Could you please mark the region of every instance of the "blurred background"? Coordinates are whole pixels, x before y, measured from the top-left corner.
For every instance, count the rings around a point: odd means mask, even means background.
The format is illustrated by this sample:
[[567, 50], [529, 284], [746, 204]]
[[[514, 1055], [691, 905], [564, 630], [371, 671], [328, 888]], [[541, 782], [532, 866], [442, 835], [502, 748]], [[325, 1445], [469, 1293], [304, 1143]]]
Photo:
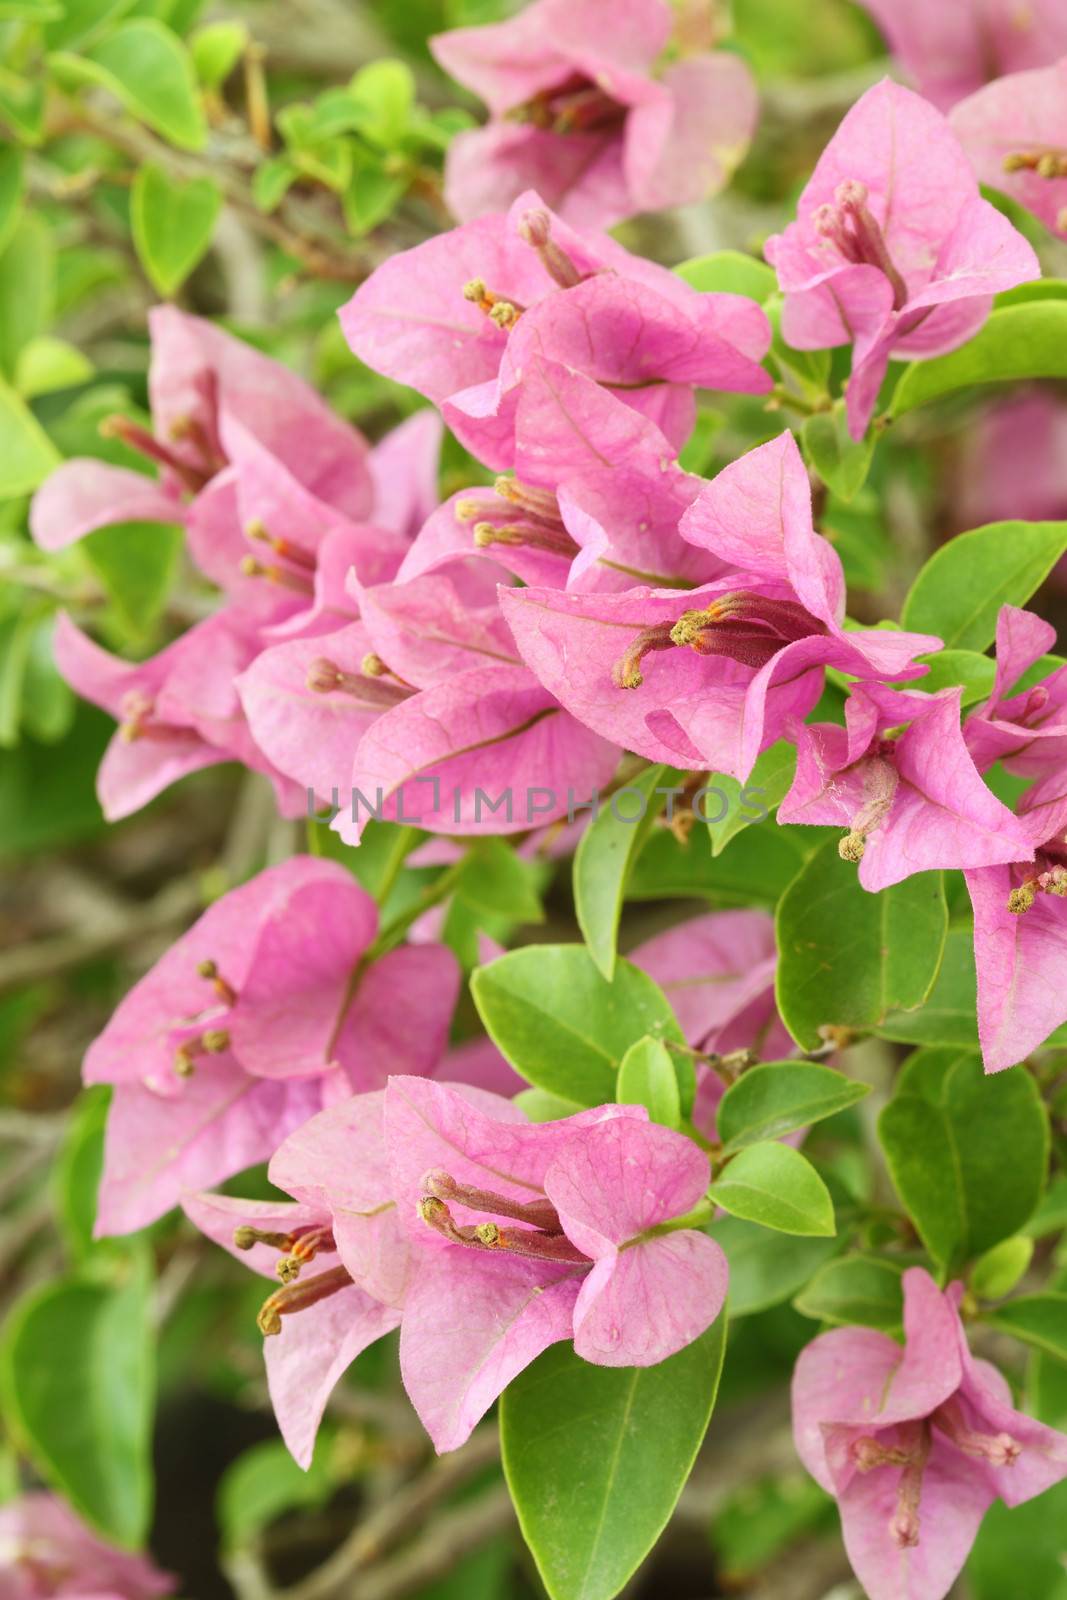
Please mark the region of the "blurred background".
[[[437, 1464], [400, 1390], [393, 1340], [370, 1349], [340, 1384], [308, 1475], [289, 1461], [268, 1408], [255, 1315], [262, 1287], [173, 1215], [133, 1238], [92, 1242], [107, 1090], [79, 1091], [81, 1056], [125, 991], [214, 896], [305, 844], [304, 825], [278, 820], [266, 782], [227, 766], [190, 777], [128, 821], [105, 827], [93, 787], [112, 720], [74, 699], [50, 663], [51, 622], [63, 607], [110, 649], [135, 658], [155, 651], [212, 608], [212, 596], [185, 561], [177, 528], [145, 541], [135, 524], [101, 530], [59, 556], [43, 556], [27, 538], [28, 496], [56, 461], [75, 454], [138, 465], [98, 424], [110, 414], [146, 415], [147, 308], [163, 296], [226, 325], [313, 380], [341, 413], [375, 439], [420, 402], [358, 365], [333, 315], [375, 263], [450, 224], [441, 193], [441, 162], [451, 134], [479, 119], [481, 108], [439, 72], [425, 45], [430, 33], [508, 15], [506, 0], [134, 0], [0, 0], [0, 924], [0, 1264], [7, 1318], [0, 1336], [0, 1410], [13, 1427], [0, 1451], [0, 1501], [43, 1480], [122, 1526], [125, 1506], [153, 1499], [151, 1550], [189, 1599], [523, 1600], [542, 1591], [513, 1524], [490, 1420], [464, 1451]], [[629, 1591], [637, 1597], [845, 1600], [855, 1596], [830, 1503], [795, 1461], [788, 1421], [787, 1375], [814, 1323], [788, 1302], [828, 1243], [777, 1237], [780, 1260], [735, 1273], [748, 1315], [736, 1325], [711, 1434], [671, 1528]], [[898, 425], [854, 499], [824, 498], [818, 514], [847, 567], [853, 613], [865, 621], [893, 615], [912, 575], [940, 538], [999, 516], [1067, 517], [1067, 403], [1051, 389], [995, 405], [968, 395]], [[627, 246], [668, 264], [724, 247], [759, 254], [846, 108], [889, 67], [877, 29], [850, 0], [681, 0], [689, 25], [749, 60], [763, 96], [759, 132], [730, 188], [711, 202], [623, 226]], [[990, 1513], [958, 1594], [977, 1600], [1056, 1600], [1065, 1582], [1046, 1506]], [[663, 834], [630, 942], [680, 914], [752, 897], [720, 859], [699, 869]], [[161, 22], [182, 66], [175, 98], [143, 117], [136, 70], [117, 84], [104, 68], [111, 30], [134, 17]], [[574, 937], [566, 865], [538, 862], [530, 871], [546, 920], [521, 930], [484, 904], [454, 906], [444, 932], [468, 967], [477, 930], [513, 937]], [[779, 427], [756, 400], [741, 398], [704, 409], [684, 463], [708, 474]], [[130, 223], [134, 177], [148, 166], [191, 206], [168, 244]], [[860, 1171], [865, 1121], [851, 1113], [822, 1126], [823, 1153], [846, 1193]], [[990, 469], [998, 449], [1027, 443], [1024, 507]], [[443, 492], [486, 477], [452, 444], [443, 465]], [[43, 1285], [52, 1293], [41, 1338], [15, 1337]], [[411, 895], [433, 868], [408, 868], [392, 892]], [[1047, 1364], [1032, 1380], [1063, 1394], [1067, 1377]], [[233, 1182], [232, 1193], [268, 1193], [262, 1173]], [[1062, 621], [1062, 591], [1051, 588], [1039, 609]], [[374, 831], [354, 871], [374, 874]], [[874, 1054], [856, 1069], [877, 1079], [884, 1066]], [[202, 115], [206, 133], [199, 149], [186, 124]], [[1019, 220], [1049, 261], [1049, 238]], [[39, 1424], [26, 1436], [27, 1395]]]

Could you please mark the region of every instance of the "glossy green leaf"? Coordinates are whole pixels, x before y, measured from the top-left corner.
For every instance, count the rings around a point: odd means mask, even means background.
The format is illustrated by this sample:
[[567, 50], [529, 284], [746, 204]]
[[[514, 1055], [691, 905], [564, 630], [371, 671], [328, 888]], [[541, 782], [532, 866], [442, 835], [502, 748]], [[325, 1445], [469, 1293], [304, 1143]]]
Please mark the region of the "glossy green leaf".
[[183, 530], [177, 525], [147, 522], [127, 522], [95, 530], [83, 540], [81, 548], [123, 621], [133, 634], [143, 634], [149, 630], [164, 606], [176, 569], [183, 541]]
[[724, 1095], [716, 1111], [717, 1131], [726, 1151], [737, 1150], [761, 1141], [774, 1139], [833, 1115], [865, 1097], [870, 1087], [828, 1067], [814, 1063], [784, 1061], [757, 1065], [744, 1072]]
[[31, 493], [59, 463], [59, 454], [26, 405], [10, 386], [0, 380], [0, 437], [4, 441], [0, 453], [0, 501]]
[[855, 866], [839, 858], [837, 837], [830, 837], [807, 862], [779, 902], [776, 921], [779, 959], [776, 977], [777, 1007], [791, 1034], [804, 1049], [816, 1049], [838, 1029], [865, 1031], [882, 1022], [891, 1011], [921, 1007], [935, 981], [947, 932], [947, 915], [940, 873], [922, 873], [875, 895], [861, 888]]
[[831, 411], [819, 412], [805, 419], [801, 431], [801, 440], [806, 458], [823, 482], [836, 496], [847, 502], [852, 500], [865, 483], [873, 456], [876, 438], [871, 429], [860, 442], [856, 442], [850, 436], [843, 402], [838, 401]]
[[833, 1202], [824, 1182], [810, 1162], [798, 1150], [772, 1140], [748, 1146], [732, 1159], [711, 1186], [709, 1194], [714, 1202], [732, 1215], [784, 1233], [806, 1236], [828, 1237], [836, 1233]]
[[0, 253], [5, 248], [18, 221], [23, 192], [23, 153], [16, 144], [6, 143], [0, 146]]
[[222, 203], [221, 191], [213, 179], [205, 177], [182, 182], [174, 179], [158, 165], [147, 162], [137, 173], [131, 193], [131, 226], [137, 253], [148, 276], [161, 295], [170, 296], [185, 280], [207, 252]]
[[18, 218], [0, 255], [0, 370], [7, 379], [14, 378], [20, 353], [30, 341], [45, 331], [53, 315], [55, 292], [55, 249], [52, 231], [40, 215], [26, 214]]
[[1048, 1162], [1049, 1134], [1048, 1117], [1033, 1079], [1020, 1067], [987, 1077], [978, 1058], [964, 1054], [948, 1069], [933, 1055], [913, 1070], [903, 1091], [896, 1094], [880, 1115], [878, 1133], [893, 1183], [930, 1254], [947, 1269], [953, 1269], [1019, 1231], [1033, 1213], [1043, 1192]]
[[66, 84], [95, 83], [110, 90], [129, 111], [180, 149], [201, 150], [206, 140], [206, 126], [192, 62], [184, 45], [164, 24], [153, 18], [137, 18], [122, 23], [82, 56], [60, 52], [51, 58], [53, 68]]
[[490, 839], [475, 841], [460, 871], [455, 892], [475, 911], [503, 917], [516, 924], [532, 924], [544, 921], [544, 912], [536, 886], [536, 870], [519, 858], [505, 839]]
[[588, 1106], [615, 1100], [618, 1068], [629, 1047], [645, 1035], [685, 1043], [665, 996], [652, 980], [628, 962], [620, 959], [611, 982], [602, 977], [585, 947], [577, 945], [524, 946], [473, 972], [470, 989], [488, 1033], [513, 1066], [533, 1085]]
[[713, 857], [718, 857], [741, 831], [764, 822], [785, 796], [792, 784], [796, 765], [796, 749], [787, 741], [781, 739], [758, 757], [744, 785], [732, 777], [716, 773], [709, 775], [706, 785], [712, 792], [701, 801], [701, 810], [706, 820]]
[[983, 652], [994, 640], [998, 615], [1003, 604], [1022, 606], [1040, 586], [1067, 548], [1067, 522], [1032, 522], [1012, 521], [992, 524], [957, 536], [939, 548], [918, 574], [905, 601], [901, 621], [906, 629], [938, 635], [949, 648]]
[[43, 1476], [61, 1492], [84, 1518], [121, 1545], [140, 1543], [147, 1531], [152, 1501], [151, 1428], [154, 1399], [154, 1348], [147, 1281], [140, 1273], [121, 1288], [69, 1280], [53, 1282], [25, 1296], [8, 1317], [0, 1350], [0, 1390], [7, 1422]]
[[[620, 1064], [617, 1081], [616, 1100], [621, 1104], [642, 1105], [646, 1107], [652, 1120], [667, 1127], [676, 1128], [680, 1125], [682, 1113], [678, 1078], [672, 1054], [660, 1040], [646, 1036], [631, 1046]], [[690, 1060], [689, 1073], [694, 1072]]]
[[978, 385], [1021, 381], [1028, 378], [1067, 378], [1067, 302], [1054, 298], [994, 309], [984, 326], [972, 339], [947, 355], [911, 363], [904, 372], [894, 393], [889, 415], [896, 417], [958, 390]]
[[1034, 1240], [1023, 1233], [1002, 1241], [983, 1254], [975, 1263], [970, 1275], [969, 1284], [972, 1293], [980, 1299], [999, 1300], [1011, 1293], [1029, 1268], [1034, 1252]]
[[844, 1246], [840, 1237], [803, 1237], [775, 1232], [733, 1216], [726, 1216], [716, 1220], [708, 1230], [726, 1252], [730, 1270], [729, 1307], [732, 1318], [757, 1313], [788, 1300], [830, 1259]]
[[983, 1321], [1067, 1363], [1067, 1291], [1022, 1296], [983, 1312]]
[[611, 1600], [622, 1589], [664, 1529], [695, 1460], [714, 1406], [726, 1342], [725, 1311], [705, 1334], [670, 1359], [648, 1368], [608, 1368], [581, 1361], [567, 1341], [551, 1347], [513, 1381], [501, 1400], [501, 1435], [504, 1470], [523, 1534], [551, 1600]]
[[704, 292], [727, 293], [743, 295], [761, 303], [776, 291], [777, 282], [774, 270], [757, 258], [735, 250], [723, 250], [682, 262], [674, 269], [677, 275], [697, 290]]
[[618, 930], [629, 874], [665, 801], [665, 794], [656, 795], [657, 789], [667, 790], [674, 778], [672, 770], [661, 765], [647, 768], [630, 784], [610, 798], [583, 833], [574, 857], [573, 888], [577, 919], [588, 950], [604, 977], [610, 980], [615, 968]]
[[992, 658], [977, 651], [961, 649], [948, 649], [918, 659], [928, 665], [929, 672], [913, 685], [926, 693], [935, 693], [942, 689], [962, 685], [964, 691], [961, 704], [966, 707], [988, 697], [992, 691], [996, 667]]
[[844, 1326], [863, 1325], [894, 1333], [901, 1329], [903, 1313], [902, 1266], [880, 1257], [852, 1254], [827, 1262], [793, 1300], [794, 1307], [804, 1315], [818, 1321]]
[[281, 1439], [268, 1439], [247, 1449], [228, 1466], [219, 1485], [216, 1502], [219, 1527], [225, 1549], [231, 1550], [247, 1545], [273, 1521], [285, 1512], [315, 1509], [323, 1505], [332, 1493], [334, 1482], [326, 1462], [330, 1440], [323, 1430], [318, 1439], [312, 1464], [307, 1471], [298, 1466]]
[[189, 48], [196, 74], [205, 87], [218, 90], [237, 65], [247, 47], [249, 38], [248, 30], [243, 22], [226, 20], [210, 23], [196, 30], [189, 39]]

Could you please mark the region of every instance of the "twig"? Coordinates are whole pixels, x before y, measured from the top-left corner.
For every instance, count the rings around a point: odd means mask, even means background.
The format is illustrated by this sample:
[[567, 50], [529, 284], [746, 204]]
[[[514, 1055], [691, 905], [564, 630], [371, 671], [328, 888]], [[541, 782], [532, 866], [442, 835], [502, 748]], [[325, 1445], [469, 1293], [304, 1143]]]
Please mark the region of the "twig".
[[[361, 1600], [375, 1594], [384, 1597], [406, 1593], [444, 1572], [457, 1556], [455, 1542], [458, 1535], [464, 1550], [474, 1547], [489, 1535], [482, 1526], [485, 1519], [484, 1503], [498, 1497], [487, 1494], [462, 1510], [440, 1517], [419, 1544], [378, 1569], [377, 1582], [369, 1569], [384, 1549], [422, 1523], [429, 1511], [447, 1497], [467, 1479], [497, 1458], [499, 1447], [495, 1426], [478, 1429], [463, 1450], [440, 1459], [363, 1521], [325, 1563], [301, 1583], [282, 1592], [278, 1600], [326, 1600], [352, 1592], [349, 1587], [356, 1573], [362, 1574], [359, 1589]], [[494, 1505], [489, 1532], [503, 1524], [501, 1507]], [[510, 1517], [510, 1501], [502, 1489], [503, 1503]]]
[[121, 923], [67, 933], [35, 941], [0, 955], [0, 991], [26, 985], [71, 969], [120, 948], [165, 931], [203, 907], [203, 897], [198, 877], [175, 880], [144, 905], [133, 907]]

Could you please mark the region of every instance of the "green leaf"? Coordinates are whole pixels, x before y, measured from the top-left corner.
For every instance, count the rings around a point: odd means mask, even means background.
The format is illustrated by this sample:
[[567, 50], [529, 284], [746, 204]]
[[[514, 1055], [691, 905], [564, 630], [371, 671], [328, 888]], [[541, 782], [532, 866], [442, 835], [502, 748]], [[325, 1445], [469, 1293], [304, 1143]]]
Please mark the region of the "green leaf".
[[1028, 1269], [1034, 1252], [1034, 1240], [1026, 1235], [1016, 1235], [1002, 1241], [983, 1254], [974, 1265], [969, 1280], [970, 1289], [975, 1296], [984, 1300], [999, 1300], [1011, 1293]]
[[836, 1232], [833, 1202], [824, 1182], [810, 1162], [797, 1150], [772, 1140], [749, 1146], [731, 1160], [709, 1190], [710, 1199], [732, 1215], [781, 1232], [805, 1236], [830, 1237]]
[[774, 270], [755, 257], [733, 250], [723, 250], [684, 261], [674, 269], [675, 273], [697, 290], [704, 292], [729, 293], [743, 295], [762, 304], [778, 288]]
[[[656, 795], [657, 788], [667, 789], [674, 776], [672, 770], [660, 765], [649, 767], [605, 806], [584, 831], [574, 857], [573, 888], [577, 920], [590, 954], [605, 978], [610, 980], [615, 969], [618, 929], [629, 875], [656, 819], [664, 805], [666, 794]], [[639, 807], [635, 809], [633, 795], [638, 797]]]
[[12, 499], [29, 493], [36, 489], [60, 461], [59, 453], [25, 404], [10, 386], [0, 380], [0, 436], [3, 440], [3, 448], [0, 452], [0, 500]]
[[[670, 1128], [679, 1128], [682, 1115], [678, 1078], [671, 1053], [660, 1040], [646, 1036], [631, 1046], [620, 1064], [617, 1080], [616, 1099], [619, 1104], [645, 1105], [652, 1120]], [[690, 1060], [689, 1069], [692, 1075], [693, 1069]]]
[[288, 156], [278, 156], [264, 162], [257, 168], [252, 181], [252, 193], [255, 204], [261, 210], [269, 213], [276, 209], [292, 185], [301, 176], [298, 167]]
[[1040, 586], [1067, 548], [1067, 523], [1010, 521], [992, 524], [957, 536], [939, 548], [916, 576], [903, 607], [902, 626], [909, 630], [938, 634], [949, 648], [983, 651], [993, 642], [1000, 608], [1005, 602], [1021, 607]]
[[903, 1092], [898, 1092], [880, 1115], [878, 1133], [893, 1183], [931, 1256], [946, 1269], [953, 1269], [1019, 1231], [1035, 1210], [1044, 1188], [1048, 1161], [1049, 1131], [1047, 1114], [1033, 1079], [1020, 1067], [986, 1077], [979, 1060], [967, 1054], [948, 1067], [932, 1055], [911, 1070]]
[[726, 1253], [730, 1271], [729, 1305], [731, 1317], [735, 1318], [763, 1311], [788, 1299], [810, 1279], [812, 1275], [842, 1248], [843, 1241], [837, 1237], [797, 1237], [775, 1232], [733, 1216], [727, 1216], [717, 1220], [708, 1230]]
[[0, 146], [0, 252], [5, 248], [18, 221], [23, 195], [23, 155], [18, 146], [11, 142]]
[[0, 1349], [0, 1394], [7, 1420], [42, 1475], [70, 1500], [75, 1509], [108, 1537], [127, 1547], [141, 1543], [147, 1531], [152, 1503], [151, 1430], [154, 1395], [154, 1348], [147, 1279], [140, 1273], [119, 1289], [102, 1284], [65, 1280], [29, 1292], [9, 1315]]
[[1059, 1292], [1023, 1296], [983, 1312], [983, 1322], [1011, 1335], [1036, 1348], [1067, 1362], [1067, 1293]]
[[[767, 816], [781, 801], [792, 785], [796, 763], [796, 748], [782, 739], [760, 754], [744, 786], [725, 774], [713, 773], [707, 778], [707, 787], [716, 793], [716, 810], [723, 813], [718, 819], [706, 822], [713, 857], [718, 857], [735, 836], [745, 829], [765, 821]], [[711, 815], [712, 799], [710, 795], [700, 803], [705, 815]]]
[[351, 162], [351, 174], [342, 196], [342, 206], [349, 231], [358, 236], [371, 231], [389, 217], [409, 186], [408, 175], [393, 173], [370, 151], [354, 144], [350, 146]]
[[183, 181], [173, 179], [158, 165], [146, 163], [135, 176], [131, 196], [131, 228], [138, 255], [152, 284], [164, 296], [170, 296], [186, 279], [207, 252], [222, 203], [222, 192], [210, 176]]
[[903, 1316], [902, 1265], [879, 1257], [854, 1254], [829, 1262], [821, 1268], [793, 1301], [796, 1311], [815, 1320], [842, 1326], [859, 1325], [873, 1327], [888, 1333], [900, 1332]]
[[470, 989], [488, 1033], [516, 1070], [536, 1086], [588, 1106], [615, 1100], [618, 1068], [630, 1046], [646, 1035], [685, 1044], [666, 997], [653, 981], [627, 961], [619, 960], [612, 981], [605, 980], [582, 945], [549, 945], [520, 948], [473, 972]]
[[55, 291], [55, 253], [52, 231], [41, 216], [29, 214], [18, 218], [0, 258], [0, 369], [9, 380], [14, 376], [20, 351], [34, 338], [46, 329], [53, 314]]
[[189, 37], [189, 48], [194, 68], [201, 83], [207, 88], [218, 90], [237, 65], [249, 42], [248, 29], [242, 21], [219, 21], [201, 27]]
[[64, 83], [96, 83], [113, 93], [129, 111], [177, 147], [188, 150], [201, 150], [206, 142], [206, 126], [192, 62], [183, 43], [157, 19], [148, 18], [126, 21], [80, 57], [62, 52], [51, 56], [51, 65]]
[[393, 150], [403, 138], [415, 101], [415, 83], [410, 69], [404, 62], [394, 59], [382, 59], [363, 68], [352, 78], [349, 94], [365, 114], [361, 130], [387, 151]]
[[976, 1051], [978, 1047], [976, 1012], [976, 981], [972, 934], [969, 929], [953, 928], [948, 932], [940, 972], [923, 1008], [913, 1013], [892, 1010], [874, 1030], [883, 1037], [901, 1042], [932, 1046], [953, 1047]]
[[82, 351], [64, 340], [47, 335], [39, 335], [28, 342], [19, 353], [15, 374], [15, 387], [25, 399], [84, 384], [93, 376], [94, 368]]
[[94, 1247], [93, 1230], [96, 1218], [98, 1188], [103, 1167], [104, 1137], [111, 1091], [101, 1085], [83, 1092], [68, 1126], [53, 1176], [56, 1207], [62, 1232], [74, 1259], [79, 1262], [89, 1255]]
[[334, 1487], [333, 1480], [326, 1464], [327, 1452], [322, 1446], [328, 1441], [320, 1434], [314, 1458], [307, 1472], [298, 1466], [281, 1439], [268, 1439], [247, 1449], [228, 1466], [219, 1484], [216, 1503], [218, 1522], [224, 1547], [230, 1551], [252, 1542], [267, 1526], [285, 1511], [315, 1509], [327, 1501]]
[[830, 1116], [866, 1097], [869, 1087], [825, 1066], [813, 1063], [785, 1061], [754, 1066], [740, 1076], [725, 1092], [716, 1112], [717, 1131], [726, 1151], [737, 1150], [761, 1141], [777, 1139], [790, 1132]]
[[912, 686], [928, 693], [935, 693], [942, 689], [962, 685], [964, 690], [961, 703], [964, 708], [986, 698], [992, 693], [996, 666], [991, 657], [972, 650], [948, 649], [941, 652], [917, 658], [929, 667], [928, 674]]
[[876, 434], [870, 429], [861, 441], [855, 442], [850, 436], [843, 402], [837, 401], [831, 411], [818, 413], [805, 419], [801, 431], [801, 439], [808, 462], [833, 493], [846, 502], [851, 501], [865, 483], [873, 456]]
[[544, 920], [544, 911], [535, 884], [535, 873], [530, 864], [518, 858], [513, 848], [503, 838], [476, 840], [461, 869], [457, 882], [456, 894], [476, 911], [506, 918], [517, 924], [539, 923]]
[[831, 838], [810, 858], [779, 902], [776, 921], [779, 958], [776, 979], [777, 1007], [791, 1034], [804, 1049], [817, 1049], [835, 1029], [867, 1031], [896, 1009], [910, 1010], [922, 1005], [935, 981], [947, 932], [947, 913], [940, 873], [922, 873], [875, 895], [861, 888], [855, 867], [839, 858], [837, 838]]
[[1067, 302], [1056, 298], [996, 308], [976, 336], [945, 356], [909, 363], [895, 389], [889, 413], [894, 418], [956, 391], [976, 385], [1010, 382], [1034, 378], [1067, 378]]
[[501, 1401], [501, 1436], [504, 1471], [524, 1536], [551, 1600], [611, 1600], [624, 1586], [666, 1526], [703, 1440], [715, 1401], [726, 1342], [725, 1311], [705, 1334], [668, 1360], [646, 1368], [607, 1368], [582, 1361], [567, 1342], [552, 1346], [510, 1384]]
[[133, 634], [144, 635], [162, 612], [175, 573], [183, 542], [183, 530], [177, 525], [148, 522], [127, 522], [114, 525], [91, 532], [81, 543], [83, 553], [104, 586], [122, 621]]

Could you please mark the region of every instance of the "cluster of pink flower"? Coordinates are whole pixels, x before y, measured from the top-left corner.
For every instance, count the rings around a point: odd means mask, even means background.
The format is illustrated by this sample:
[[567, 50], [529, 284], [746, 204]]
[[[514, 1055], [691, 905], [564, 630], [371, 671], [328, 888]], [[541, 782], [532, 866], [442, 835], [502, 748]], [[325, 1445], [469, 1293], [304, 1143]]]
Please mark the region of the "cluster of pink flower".
[[[72, 461], [36, 497], [33, 531], [50, 550], [116, 520], [182, 521], [192, 557], [226, 604], [149, 662], [117, 661], [63, 619], [56, 644], [63, 674], [120, 723], [99, 778], [106, 813], [125, 816], [184, 773], [231, 758], [270, 776], [286, 814], [334, 803], [340, 838], [357, 844], [365, 821], [352, 797], [382, 795], [379, 811], [448, 835], [525, 830], [530, 818], [480, 810], [478, 794], [552, 786], [547, 822], [613, 779], [621, 753], [746, 780], [761, 752], [786, 737], [799, 759], [779, 820], [843, 828], [840, 850], [872, 893], [929, 869], [963, 869], [974, 902], [982, 1048], [989, 1071], [1014, 1064], [1067, 1017], [1067, 991], [1053, 979], [1067, 941], [1067, 666], [1012, 694], [1055, 637], [1040, 618], [1006, 605], [998, 623], [995, 688], [960, 724], [962, 689], [921, 690], [937, 637], [847, 624], [841, 561], [813, 524], [810, 482], [793, 436], [785, 431], [705, 482], [678, 465], [700, 389], [765, 395], [771, 326], [753, 300], [698, 291], [584, 225], [704, 192], [746, 140], [754, 112], [746, 72], [734, 56], [691, 56], [652, 76], [667, 26], [663, 1], [542, 0], [511, 22], [438, 40], [439, 58], [487, 99], [490, 126], [455, 141], [448, 185], [462, 225], [383, 264], [341, 312], [350, 346], [371, 368], [420, 391], [495, 480], [436, 504], [437, 415], [423, 410], [372, 450], [300, 380], [216, 329], [170, 308], [153, 314], [152, 432], [118, 419], [113, 431], [159, 466], [159, 477]], [[516, 1373], [555, 1340], [606, 1366], [661, 1362], [713, 1323], [727, 1292], [726, 1258], [707, 1233], [709, 1162], [697, 1143], [616, 1104], [535, 1125], [513, 1103], [511, 1070], [492, 1048], [447, 1051], [459, 974], [451, 953], [430, 941], [375, 955], [376, 906], [342, 866], [298, 856], [222, 898], [127, 997], [86, 1060], [86, 1081], [115, 1084], [98, 1226], [106, 1233], [142, 1226], [179, 1200], [204, 1231], [280, 1282], [261, 1310], [272, 1396], [289, 1448], [306, 1464], [329, 1391], [360, 1349], [397, 1326], [407, 1391], [439, 1450], [456, 1448]], [[860, 99], [824, 152], [790, 226], [766, 246], [784, 295], [783, 335], [798, 350], [852, 345], [847, 417], [855, 438], [865, 435], [890, 358], [943, 354], [979, 330], [997, 293], [1040, 275], [1031, 246], [980, 193], [969, 155], [997, 151], [996, 180], [1059, 227], [1067, 185], [1058, 67], [1044, 67], [981, 90], [947, 119], [924, 98], [886, 81]], [[839, 1498], [855, 1569], [877, 1600], [944, 1595], [993, 1496], [1015, 1503], [1067, 1475], [1067, 1440], [1012, 1411], [999, 1376], [969, 1356], [952, 1291], [906, 1273], [908, 1345], [860, 1330], [825, 1334], [802, 1357], [795, 1384], [798, 1445], [813, 1474]], [[734, 976], [679, 1003], [685, 1033], [700, 1048], [730, 1049], [769, 1036], [791, 1051], [773, 1005], [774, 933], [762, 912], [705, 917], [633, 953], [653, 976]], [[945, 103], [970, 86], [962, 56], [943, 74], [912, 31], [980, 8], [871, 4], [906, 59], [921, 58]], [[292, 1204], [246, 1202], [201, 1191], [266, 1158]], [[830, 667], [849, 680], [844, 724], [807, 724]], [[1013, 814], [982, 781], [996, 762], [1030, 782]], [[695, 1125], [713, 1134], [716, 1090], [704, 1075]]]

